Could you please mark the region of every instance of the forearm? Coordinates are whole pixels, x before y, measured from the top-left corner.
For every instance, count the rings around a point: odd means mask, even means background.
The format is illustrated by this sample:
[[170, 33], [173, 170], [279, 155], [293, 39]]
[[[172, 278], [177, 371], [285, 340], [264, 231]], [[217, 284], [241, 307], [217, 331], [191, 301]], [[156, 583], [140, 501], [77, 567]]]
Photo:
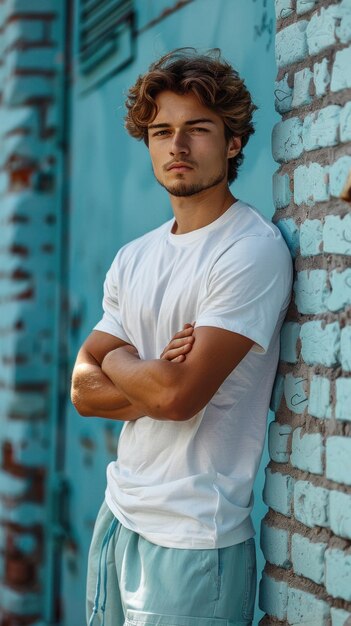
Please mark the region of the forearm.
[[88, 363], [80, 363], [74, 368], [72, 379], [71, 399], [78, 412], [84, 416], [90, 416], [103, 417], [120, 420], [133, 420], [145, 415], [140, 410], [136, 409], [119, 388], [118, 390], [109, 377], [105, 375], [98, 364]]
[[136, 409], [154, 419], [167, 420], [177, 420], [188, 419], [189, 415], [183, 416], [178, 410], [181, 405], [181, 394], [183, 374], [181, 369], [183, 364], [160, 360], [141, 360], [136, 356], [124, 349], [117, 349], [109, 353], [105, 358], [102, 364], [102, 370]]

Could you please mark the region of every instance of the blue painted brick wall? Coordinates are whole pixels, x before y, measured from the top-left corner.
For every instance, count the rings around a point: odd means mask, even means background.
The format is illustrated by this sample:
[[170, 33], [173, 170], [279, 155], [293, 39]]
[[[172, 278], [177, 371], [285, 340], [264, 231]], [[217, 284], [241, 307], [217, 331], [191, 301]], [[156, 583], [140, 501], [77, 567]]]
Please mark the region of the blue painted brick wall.
[[295, 274], [291, 305], [281, 332], [280, 361], [271, 400], [271, 408], [276, 411], [276, 419], [270, 424], [268, 441], [271, 461], [266, 472], [264, 498], [270, 510], [262, 526], [261, 543], [267, 562], [260, 589], [260, 604], [267, 615], [261, 626], [271, 625], [270, 617], [290, 625], [323, 626], [344, 626], [351, 615], [351, 408], [351, 152], [351, 0], [275, 0], [277, 21], [276, 54], [278, 71], [275, 86], [275, 106], [281, 118], [272, 131], [272, 149], [278, 168], [274, 175], [273, 192], [276, 211], [273, 219], [285, 237], [295, 263]]
[[0, 8], [0, 88], [1, 96], [0, 119], [0, 140], [2, 148], [0, 158], [0, 236], [1, 240], [0, 303], [0, 394], [1, 416], [0, 439], [1, 458], [0, 481], [0, 536], [2, 541], [0, 571], [0, 624], [44, 624], [47, 555], [46, 532], [48, 528], [49, 452], [55, 447], [49, 422], [53, 419], [53, 399], [55, 379], [58, 363], [54, 363], [56, 311], [59, 280], [58, 269], [58, 226], [62, 190], [59, 186], [62, 136], [58, 137], [59, 125], [48, 127], [46, 114], [49, 109], [60, 121], [59, 96], [63, 83], [63, 51], [59, 37], [53, 38], [53, 28], [57, 28], [64, 3], [53, 3], [48, 0], [2, 0]]

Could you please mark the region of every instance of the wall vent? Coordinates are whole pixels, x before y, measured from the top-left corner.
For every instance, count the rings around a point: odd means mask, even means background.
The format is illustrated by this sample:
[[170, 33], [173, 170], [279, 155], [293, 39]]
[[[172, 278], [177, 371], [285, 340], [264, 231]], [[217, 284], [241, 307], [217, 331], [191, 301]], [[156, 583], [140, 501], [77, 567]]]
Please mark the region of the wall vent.
[[79, 29], [79, 58], [80, 74], [86, 87], [90, 87], [94, 84], [100, 82], [126, 65], [131, 60], [135, 27], [133, 0], [80, 0]]

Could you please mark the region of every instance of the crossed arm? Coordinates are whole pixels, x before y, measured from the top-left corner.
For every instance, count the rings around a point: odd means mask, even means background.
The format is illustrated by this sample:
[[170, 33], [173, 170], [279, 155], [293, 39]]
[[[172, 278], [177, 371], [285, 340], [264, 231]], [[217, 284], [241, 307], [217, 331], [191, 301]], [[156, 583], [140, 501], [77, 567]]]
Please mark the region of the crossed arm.
[[170, 343], [162, 354], [160, 359], [148, 360], [141, 360], [135, 348], [108, 334], [94, 331], [82, 347], [78, 355], [72, 378], [72, 401], [81, 415], [92, 415], [125, 420], [134, 420], [146, 415], [155, 419], [181, 421], [189, 419], [201, 410], [210, 400], [224, 380], [248, 352], [253, 344], [251, 339], [226, 330], [210, 327], [193, 328], [190, 324], [187, 329], [183, 329]]

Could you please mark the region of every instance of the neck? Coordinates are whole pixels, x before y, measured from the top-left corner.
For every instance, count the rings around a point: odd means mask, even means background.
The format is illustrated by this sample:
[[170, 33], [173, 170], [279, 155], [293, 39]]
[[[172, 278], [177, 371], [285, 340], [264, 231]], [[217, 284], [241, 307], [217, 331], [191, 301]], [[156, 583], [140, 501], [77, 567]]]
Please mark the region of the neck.
[[175, 218], [175, 223], [173, 229], [173, 234], [184, 234], [203, 227], [218, 219], [236, 200], [230, 191], [227, 185], [207, 189], [192, 196], [184, 197], [178, 197], [170, 195], [171, 202]]

